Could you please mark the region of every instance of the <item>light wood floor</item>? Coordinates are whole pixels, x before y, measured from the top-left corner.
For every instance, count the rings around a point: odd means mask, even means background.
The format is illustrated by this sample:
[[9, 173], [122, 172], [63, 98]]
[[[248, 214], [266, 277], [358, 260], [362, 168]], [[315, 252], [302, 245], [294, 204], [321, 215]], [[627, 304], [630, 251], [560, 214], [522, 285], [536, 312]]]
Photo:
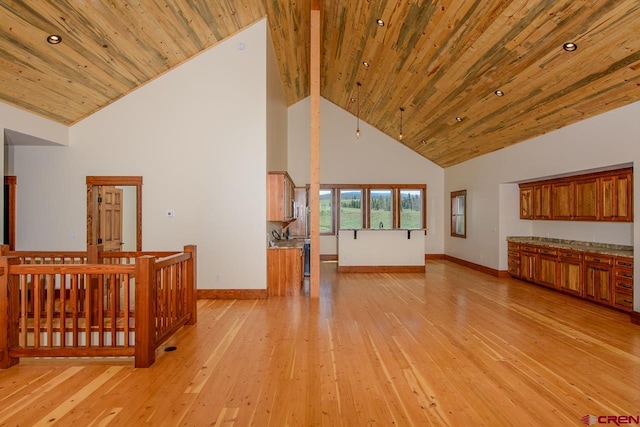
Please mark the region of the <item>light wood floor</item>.
[[499, 279], [444, 261], [429, 261], [426, 274], [337, 274], [335, 263], [322, 264], [321, 301], [292, 297], [255, 301], [200, 300], [198, 325], [185, 328], [167, 344], [179, 347], [174, 353], [159, 350], [156, 364], [150, 369], [133, 369], [131, 361], [23, 360], [18, 366], [0, 372], [0, 425], [47, 425], [104, 426], [160, 425], [355, 426], [382, 425], [409, 426], [438, 425], [467, 426], [556, 426], [581, 425], [582, 415], [638, 415], [640, 411], [640, 327], [631, 324], [627, 315], [511, 279]]

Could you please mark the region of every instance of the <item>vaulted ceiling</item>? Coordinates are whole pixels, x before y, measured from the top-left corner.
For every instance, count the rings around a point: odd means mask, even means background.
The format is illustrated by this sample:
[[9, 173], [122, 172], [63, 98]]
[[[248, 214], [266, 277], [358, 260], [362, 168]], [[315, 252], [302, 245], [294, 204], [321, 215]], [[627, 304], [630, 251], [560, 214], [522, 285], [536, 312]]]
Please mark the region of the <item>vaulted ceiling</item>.
[[[322, 0], [322, 29], [321, 96], [356, 115], [357, 83], [360, 83], [360, 118], [398, 140], [400, 129], [400, 108], [404, 108], [402, 143], [444, 168], [584, 119], [640, 100], [640, 0], [429, 0], [422, 1]], [[0, 2], [0, 100], [67, 125], [74, 123], [267, 15], [288, 104], [293, 104], [309, 95], [309, 26], [310, 0], [139, 0], [135, 2], [71, 0], [25, 2], [12, 0]], [[53, 46], [45, 41], [49, 34], [61, 35], [62, 43]], [[570, 42], [578, 46], [574, 52], [563, 51], [563, 44]]]

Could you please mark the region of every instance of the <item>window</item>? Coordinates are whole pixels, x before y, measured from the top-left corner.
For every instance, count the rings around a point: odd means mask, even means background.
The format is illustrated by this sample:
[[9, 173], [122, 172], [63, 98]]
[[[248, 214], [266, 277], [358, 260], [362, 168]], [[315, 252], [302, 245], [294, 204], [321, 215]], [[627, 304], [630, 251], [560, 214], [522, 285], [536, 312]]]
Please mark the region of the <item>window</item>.
[[427, 190], [426, 185], [414, 184], [321, 184], [320, 195], [320, 234], [327, 235], [335, 235], [338, 229], [426, 229], [426, 202]]
[[392, 189], [370, 189], [370, 228], [375, 229], [393, 229], [392, 193]]
[[456, 237], [466, 238], [466, 190], [460, 190], [462, 191], [451, 192], [451, 236]]
[[333, 210], [332, 206], [333, 194], [333, 190], [329, 189], [320, 189], [320, 199], [319, 203], [320, 205], [320, 234], [333, 234], [334, 232]]
[[340, 229], [359, 229], [363, 228], [362, 201], [362, 189], [340, 189], [340, 208], [339, 219]]
[[400, 229], [420, 229], [424, 228], [423, 221], [423, 203], [422, 190], [418, 189], [400, 189]]

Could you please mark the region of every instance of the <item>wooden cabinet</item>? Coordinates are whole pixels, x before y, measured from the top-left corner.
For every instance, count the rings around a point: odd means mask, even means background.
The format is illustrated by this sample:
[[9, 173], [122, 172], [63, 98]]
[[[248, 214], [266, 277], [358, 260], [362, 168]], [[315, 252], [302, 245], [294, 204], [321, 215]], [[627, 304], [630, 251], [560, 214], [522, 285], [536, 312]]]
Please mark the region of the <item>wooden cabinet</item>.
[[303, 250], [300, 248], [271, 248], [267, 250], [267, 292], [269, 296], [295, 296], [300, 295], [304, 278], [304, 269]]
[[269, 172], [267, 179], [268, 190], [267, 197], [268, 201], [267, 216], [267, 221], [282, 222], [290, 222], [294, 220], [293, 204], [295, 196], [294, 191], [294, 183], [286, 172]]
[[633, 172], [632, 168], [616, 170], [520, 184], [520, 219], [549, 220], [613, 221], [622, 222], [631, 222], [633, 218], [632, 188]]
[[548, 246], [543, 243], [536, 244], [513, 242], [509, 241], [508, 246], [508, 272], [511, 276], [541, 285], [629, 312], [633, 311], [633, 258], [621, 256], [615, 256]]
[[537, 257], [538, 259], [537, 250], [537, 246], [521, 244], [520, 247], [520, 254], [521, 258], [520, 267], [520, 277], [524, 279], [529, 281], [536, 282], [536, 275]]
[[538, 247], [538, 255], [536, 277], [539, 284], [550, 287], [555, 288], [557, 284], [557, 275], [558, 273], [557, 268], [558, 264], [557, 249], [542, 247]]
[[520, 219], [533, 219], [533, 187], [520, 186]]
[[570, 181], [566, 182], [563, 181], [559, 182], [552, 183], [552, 219], [557, 220], [571, 220], [574, 216], [574, 196], [575, 190], [574, 183]]
[[558, 273], [558, 288], [563, 291], [579, 296], [583, 294], [582, 254], [581, 252], [569, 250], [559, 250]]
[[627, 222], [632, 221], [632, 173], [627, 171], [612, 175], [601, 177], [599, 180], [599, 189], [601, 194], [600, 209], [600, 215], [603, 220]]
[[584, 256], [584, 297], [602, 303], [611, 304], [613, 300], [613, 258], [609, 256], [586, 253]]
[[614, 284], [613, 288], [614, 294], [614, 306], [625, 311], [633, 311], [633, 259], [625, 257], [616, 257], [614, 268]]
[[552, 215], [551, 208], [551, 204], [552, 188], [551, 184], [541, 184], [533, 186], [533, 219], [550, 219]]
[[519, 243], [513, 242], [508, 242], [508, 273], [512, 276], [517, 277], [521, 277], [521, 262], [520, 247]]
[[594, 177], [576, 180], [575, 184], [574, 213], [573, 219], [578, 220], [587, 220], [594, 221], [598, 219], [598, 179]]

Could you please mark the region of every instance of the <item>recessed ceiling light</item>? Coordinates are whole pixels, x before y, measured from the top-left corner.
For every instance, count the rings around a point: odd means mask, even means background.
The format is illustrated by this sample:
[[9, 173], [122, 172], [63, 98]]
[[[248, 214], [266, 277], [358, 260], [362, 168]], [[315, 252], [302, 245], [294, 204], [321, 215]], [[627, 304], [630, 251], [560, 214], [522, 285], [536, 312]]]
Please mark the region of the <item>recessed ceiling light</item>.
[[422, 140], [421, 143], [422, 145], [426, 145], [426, 140]]
[[353, 104], [354, 102], [355, 104], [356, 100], [355, 98], [351, 98], [350, 100]]
[[362, 63], [365, 68], [367, 68], [371, 65], [367, 62], [365, 61]]
[[563, 49], [568, 52], [572, 52], [576, 50], [577, 50], [577, 44], [576, 44], [572, 42], [568, 42], [568, 43], [563, 44]]
[[377, 19], [376, 22], [377, 25], [381, 27], [383, 27], [385, 24], [383, 20], [381, 19]]
[[463, 118], [458, 116], [457, 118], [456, 116], [456, 121], [458, 122], [462, 122], [463, 120]]
[[504, 94], [501, 90], [497, 90], [493, 93], [497, 96], [500, 97], [504, 96]]
[[57, 44], [61, 43], [62, 39], [60, 35], [58, 35], [52, 34], [47, 37], [47, 42], [51, 44]]

